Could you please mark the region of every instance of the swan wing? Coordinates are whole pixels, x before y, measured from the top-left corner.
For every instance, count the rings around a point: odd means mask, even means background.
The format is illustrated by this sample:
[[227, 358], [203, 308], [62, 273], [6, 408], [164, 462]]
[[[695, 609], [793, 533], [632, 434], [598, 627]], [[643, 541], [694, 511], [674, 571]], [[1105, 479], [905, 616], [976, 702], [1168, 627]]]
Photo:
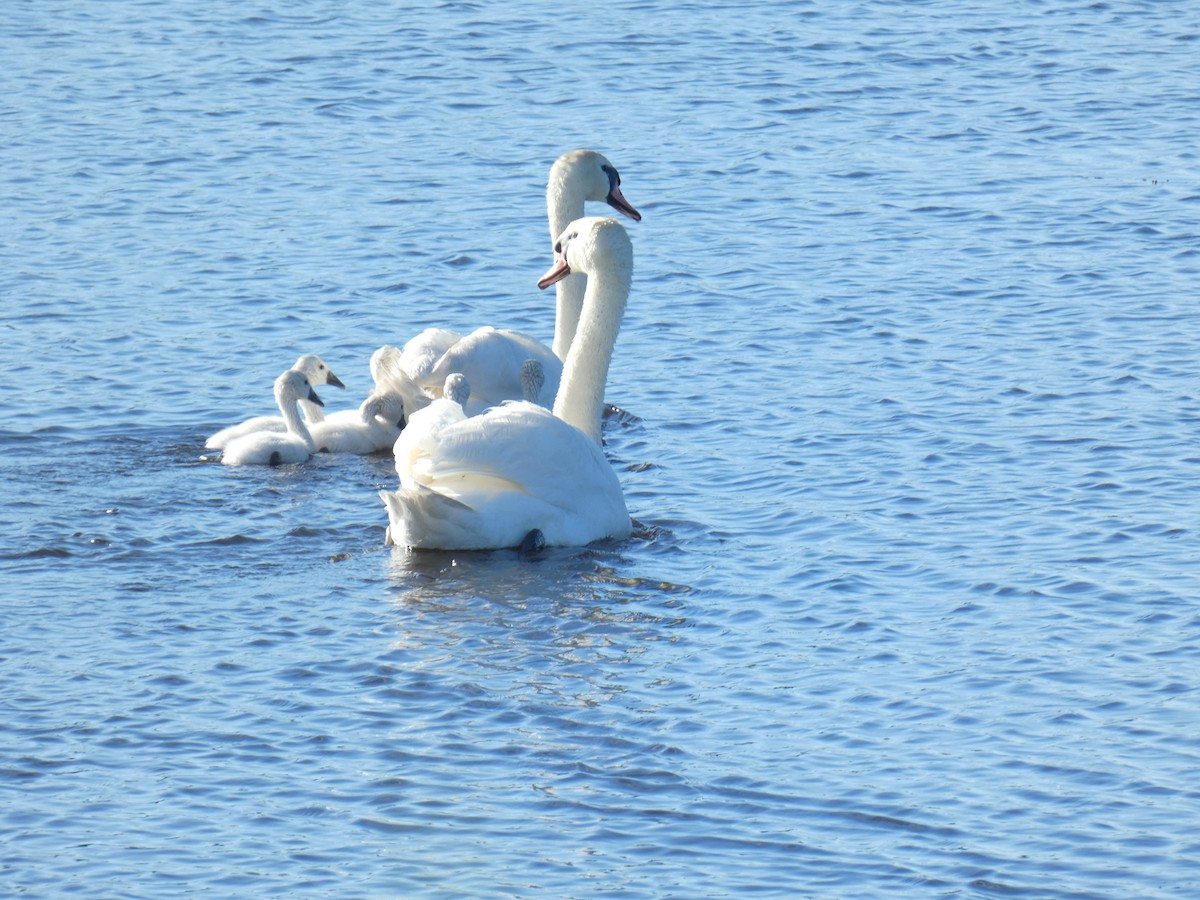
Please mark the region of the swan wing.
[[562, 364], [549, 347], [520, 332], [483, 327], [464, 337], [445, 352], [422, 383], [426, 388], [441, 387], [447, 376], [455, 373], [464, 375], [471, 387], [470, 404], [472, 408], [495, 405], [507, 400], [518, 400], [522, 398], [521, 368], [528, 359], [535, 359], [542, 363], [545, 379], [539, 403], [545, 406], [551, 405], [562, 374]]
[[397, 443], [397, 468], [401, 470], [401, 491], [384, 493], [390, 521], [389, 537], [395, 544], [446, 549], [478, 549], [516, 546], [531, 529], [539, 528], [550, 545], [579, 545], [605, 537], [625, 537], [631, 528], [619, 481], [599, 447], [589, 437], [533, 403], [511, 402], [432, 433], [411, 435], [406, 431]]
[[428, 328], [406, 342], [402, 349], [399, 361], [402, 368], [409, 377], [420, 384], [428, 381], [431, 372], [443, 354], [463, 337], [460, 333], [445, 329], [435, 328]]
[[205, 445], [206, 449], [214, 450], [223, 449], [234, 439], [260, 431], [282, 432], [286, 430], [286, 424], [281, 416], [258, 416], [220, 430], [208, 438]]

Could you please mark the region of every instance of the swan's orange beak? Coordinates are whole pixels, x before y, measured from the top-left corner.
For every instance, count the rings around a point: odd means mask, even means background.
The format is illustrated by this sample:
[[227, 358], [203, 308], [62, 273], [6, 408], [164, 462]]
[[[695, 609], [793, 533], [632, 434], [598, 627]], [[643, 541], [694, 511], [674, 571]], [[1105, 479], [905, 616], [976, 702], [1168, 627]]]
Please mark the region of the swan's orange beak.
[[538, 285], [539, 289], [543, 289], [562, 280], [572, 273], [564, 255], [556, 255], [555, 262], [551, 269], [538, 281]]
[[642, 217], [640, 213], [625, 199], [618, 185], [614, 184], [606, 198], [606, 202], [615, 209], [635, 221], [640, 221]]

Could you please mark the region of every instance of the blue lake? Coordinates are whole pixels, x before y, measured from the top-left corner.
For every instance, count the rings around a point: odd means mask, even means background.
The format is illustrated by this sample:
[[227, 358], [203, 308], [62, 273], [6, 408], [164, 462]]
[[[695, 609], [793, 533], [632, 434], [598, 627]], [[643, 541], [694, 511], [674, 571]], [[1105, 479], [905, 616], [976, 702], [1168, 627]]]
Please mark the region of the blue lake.
[[[17, 0], [0, 21], [5, 97], [0, 106], [0, 328], [6, 353], [0, 390], [0, 895], [36, 897], [882, 897], [1179, 898], [1200, 892], [1200, 152], [1200, 6], [1186, 2], [618, 3], [78, 3]], [[635, 248], [634, 287], [609, 379], [605, 442], [637, 527], [629, 540], [538, 553], [418, 553], [386, 546], [379, 490], [396, 484], [390, 458], [321, 455], [297, 468], [222, 467], [203, 444], [216, 428], [272, 408], [271, 381], [301, 353], [318, 352], [348, 386], [320, 391], [330, 409], [355, 407], [370, 388], [369, 354], [429, 327], [510, 326], [550, 340], [554, 301], [534, 285], [551, 261], [543, 198], [549, 164], [576, 146], [607, 154], [644, 221], [627, 225]]]

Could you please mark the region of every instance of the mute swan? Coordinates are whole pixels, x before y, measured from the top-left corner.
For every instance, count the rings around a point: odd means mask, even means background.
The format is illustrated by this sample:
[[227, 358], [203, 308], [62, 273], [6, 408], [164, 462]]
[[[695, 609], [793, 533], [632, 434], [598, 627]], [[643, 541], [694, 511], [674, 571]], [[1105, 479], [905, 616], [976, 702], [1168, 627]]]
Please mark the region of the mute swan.
[[260, 431], [240, 436], [230, 441], [223, 450], [221, 461], [229, 465], [260, 464], [273, 465], [300, 463], [306, 461], [315, 450], [311, 434], [301, 418], [297, 408], [298, 401], [305, 399], [320, 406], [322, 402], [313, 389], [307, 376], [301, 370], [291, 369], [277, 377], [274, 388], [275, 398], [286, 424], [286, 432]]
[[[568, 349], [577, 327], [587, 277], [578, 273], [556, 283], [556, 316], [553, 348], [521, 332], [484, 327], [464, 336], [444, 329], [427, 329], [404, 345], [401, 367], [428, 393], [436, 397], [449, 374], [463, 374], [472, 387], [467, 412], [472, 415], [506, 400], [524, 398], [520, 369], [526, 360], [535, 359], [542, 363], [544, 386], [534, 402], [549, 408], [554, 402]], [[571, 222], [584, 216], [585, 201], [603, 201], [633, 220], [640, 221], [642, 215], [624, 198], [617, 169], [601, 154], [591, 150], [574, 150], [560, 156], [550, 169], [545, 199], [552, 243]]]
[[[241, 423], [222, 429], [207, 439], [205, 447], [211, 450], [223, 449], [234, 438], [258, 431], [286, 431], [286, 424], [281, 416], [259, 416], [248, 419]], [[308, 378], [312, 385], [329, 384], [339, 388], [346, 387], [332, 372], [319, 356], [312, 354], [306, 354], [298, 358], [292, 369], [302, 371]], [[321, 406], [310, 401], [305, 397], [300, 399], [300, 405], [304, 412], [306, 421], [310, 424], [322, 421], [324, 416]]]
[[571, 223], [558, 239], [555, 264], [538, 283], [542, 289], [576, 271], [589, 275], [578, 331], [570, 349], [553, 413], [530, 402], [510, 402], [437, 430], [425, 427], [416, 415], [395, 445], [400, 490], [379, 492], [389, 514], [386, 543], [433, 549], [493, 549], [519, 546], [537, 529], [547, 545], [576, 546], [606, 537], [623, 538], [631, 533], [631, 524], [619, 482], [599, 443], [603, 392], [632, 279], [632, 248], [624, 228], [613, 218], [584, 218]]
[[390, 449], [406, 425], [405, 400], [400, 394], [388, 391], [375, 391], [357, 409], [343, 410], [330, 414], [321, 422], [313, 424], [310, 431], [317, 452], [368, 454]]

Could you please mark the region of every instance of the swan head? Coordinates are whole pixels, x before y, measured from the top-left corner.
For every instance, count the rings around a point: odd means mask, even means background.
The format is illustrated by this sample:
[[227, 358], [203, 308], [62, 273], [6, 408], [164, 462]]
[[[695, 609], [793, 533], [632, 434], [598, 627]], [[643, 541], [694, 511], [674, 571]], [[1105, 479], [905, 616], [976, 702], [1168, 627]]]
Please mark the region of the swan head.
[[559, 157], [552, 167], [548, 184], [548, 200], [560, 197], [572, 207], [582, 212], [584, 201], [605, 202], [622, 214], [636, 221], [641, 221], [641, 215], [625, 198], [620, 188], [621, 180], [616, 167], [600, 153], [591, 150], [581, 149], [568, 152]]
[[281, 407], [292, 404], [299, 400], [306, 400], [320, 406], [324, 406], [323, 402], [315, 392], [308, 376], [302, 371], [298, 369], [289, 369], [276, 379], [274, 390], [276, 399]]
[[404, 398], [399, 393], [391, 391], [377, 391], [369, 395], [360, 406], [359, 410], [364, 422], [370, 424], [373, 419], [377, 418], [389, 425], [403, 429], [406, 423], [406, 408]]
[[461, 406], [465, 406], [470, 396], [470, 386], [465, 376], [459, 373], [454, 373], [447, 376], [443, 390], [443, 396], [447, 398]]
[[603, 270], [607, 273], [623, 274], [627, 279], [632, 271], [632, 247], [627, 232], [617, 220], [606, 217], [585, 217], [571, 222], [555, 241], [555, 262], [537, 283], [542, 290], [576, 272], [590, 274]]
[[299, 357], [292, 368], [301, 371], [308, 377], [311, 384], [327, 384], [344, 389], [345, 385], [329, 368], [320, 357], [315, 354], [307, 354]]

